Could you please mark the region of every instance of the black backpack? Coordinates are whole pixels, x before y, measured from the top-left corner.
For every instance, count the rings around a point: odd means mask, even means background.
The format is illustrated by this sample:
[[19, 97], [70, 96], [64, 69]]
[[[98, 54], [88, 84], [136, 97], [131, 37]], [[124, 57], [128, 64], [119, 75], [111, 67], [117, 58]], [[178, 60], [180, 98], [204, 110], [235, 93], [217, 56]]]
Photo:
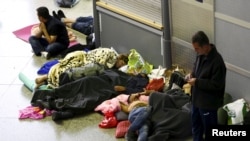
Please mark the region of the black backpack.
[[59, 7], [70, 8], [71, 8], [77, 4], [80, 0], [56, 0], [56, 4], [57, 3]]

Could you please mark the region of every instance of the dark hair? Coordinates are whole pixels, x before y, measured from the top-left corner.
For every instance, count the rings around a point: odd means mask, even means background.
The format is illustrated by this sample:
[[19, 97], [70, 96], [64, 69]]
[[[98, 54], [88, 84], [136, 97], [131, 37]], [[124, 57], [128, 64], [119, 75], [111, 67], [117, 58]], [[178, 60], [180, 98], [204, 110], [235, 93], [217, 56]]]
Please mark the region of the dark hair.
[[192, 38], [192, 43], [198, 43], [200, 47], [201, 46], [202, 47], [204, 45], [208, 45], [209, 44], [209, 40], [206, 34], [202, 31], [199, 31], [195, 34], [194, 35]]
[[123, 60], [127, 65], [128, 61], [128, 54], [120, 54], [120, 58], [118, 59]]
[[49, 19], [50, 16], [49, 11], [47, 7], [41, 6], [43, 7], [40, 7], [36, 9], [37, 11], [37, 15], [42, 17], [46, 19]]

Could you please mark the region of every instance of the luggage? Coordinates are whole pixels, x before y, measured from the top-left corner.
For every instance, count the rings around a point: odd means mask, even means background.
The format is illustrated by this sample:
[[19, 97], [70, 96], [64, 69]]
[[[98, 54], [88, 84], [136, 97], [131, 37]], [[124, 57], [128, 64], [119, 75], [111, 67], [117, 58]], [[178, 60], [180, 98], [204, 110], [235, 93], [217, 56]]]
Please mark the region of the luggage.
[[80, 0], [56, 0], [56, 4], [57, 3], [59, 7], [70, 8], [74, 7]]

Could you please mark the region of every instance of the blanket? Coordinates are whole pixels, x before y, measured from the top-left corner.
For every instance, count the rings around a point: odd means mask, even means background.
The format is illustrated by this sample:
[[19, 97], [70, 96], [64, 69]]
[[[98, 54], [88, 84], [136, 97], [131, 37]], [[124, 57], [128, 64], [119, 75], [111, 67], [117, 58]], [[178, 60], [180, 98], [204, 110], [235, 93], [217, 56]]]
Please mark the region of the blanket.
[[93, 50], [87, 52], [85, 51], [75, 51], [70, 53], [66, 55], [63, 59], [59, 60], [59, 63], [53, 66], [50, 70], [48, 74], [48, 84], [49, 84], [54, 87], [58, 87], [59, 85], [59, 78], [61, 74], [67, 70], [74, 68], [84, 66], [93, 63], [97, 63], [101, 65], [104, 65], [104, 67], [111, 68], [115, 65], [117, 58], [117, 54], [112, 49], [103, 47], [100, 47]]
[[51, 110], [62, 111], [70, 111], [77, 115], [90, 112], [94, 112], [94, 109], [105, 100], [112, 99], [120, 94], [114, 90], [114, 85], [120, 85], [125, 86], [127, 82], [132, 76], [118, 70], [114, 69], [108, 69], [101, 74], [97, 76], [87, 76], [67, 84], [61, 86], [52, 90], [36, 90], [31, 100], [31, 106], [37, 106], [37, 100], [45, 100], [49, 97], [51, 97], [50, 105], [53, 105]]
[[149, 141], [154, 141], [159, 140], [166, 141], [170, 139], [171, 138], [183, 138], [191, 136], [191, 115], [190, 111], [185, 108], [188, 103], [189, 105], [189, 101], [190, 97], [186, 95], [182, 92], [178, 90], [174, 91], [170, 91], [174, 93], [173, 94], [169, 94], [157, 92], [152, 93], [150, 96], [149, 101], [149, 105], [152, 106], [152, 110], [149, 118], [152, 123], [151, 132], [151, 133], [148, 138]]

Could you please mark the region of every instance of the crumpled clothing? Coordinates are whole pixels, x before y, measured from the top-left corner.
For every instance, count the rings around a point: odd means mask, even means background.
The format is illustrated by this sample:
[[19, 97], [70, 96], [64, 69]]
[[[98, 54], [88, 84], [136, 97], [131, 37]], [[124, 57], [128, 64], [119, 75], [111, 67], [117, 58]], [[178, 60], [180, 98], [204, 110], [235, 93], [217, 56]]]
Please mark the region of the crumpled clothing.
[[118, 96], [111, 99], [106, 100], [104, 101], [100, 104], [93, 110], [98, 111], [99, 111], [103, 113], [104, 114], [109, 113], [107, 112], [112, 112], [114, 113], [120, 110], [121, 110], [120, 104], [119, 101], [123, 102], [124, 103], [128, 104], [127, 101], [129, 95], [123, 94], [122, 94], [118, 95]]
[[51, 116], [53, 111], [51, 110], [46, 109], [42, 109], [38, 107], [30, 106], [27, 107], [21, 110], [19, 110], [19, 119], [28, 119], [26, 118], [34, 119], [42, 119], [46, 117], [47, 116]]
[[99, 122], [99, 127], [102, 128], [113, 128], [117, 126], [118, 122], [113, 112], [108, 111], [104, 116], [105, 116], [103, 120], [102, 120], [100, 124]]
[[53, 61], [49, 61], [44, 64], [43, 65], [37, 72], [37, 74], [42, 74], [40, 75], [44, 74], [48, 74], [49, 71], [51, 67], [58, 63], [60, 61], [56, 60], [51, 60]]

